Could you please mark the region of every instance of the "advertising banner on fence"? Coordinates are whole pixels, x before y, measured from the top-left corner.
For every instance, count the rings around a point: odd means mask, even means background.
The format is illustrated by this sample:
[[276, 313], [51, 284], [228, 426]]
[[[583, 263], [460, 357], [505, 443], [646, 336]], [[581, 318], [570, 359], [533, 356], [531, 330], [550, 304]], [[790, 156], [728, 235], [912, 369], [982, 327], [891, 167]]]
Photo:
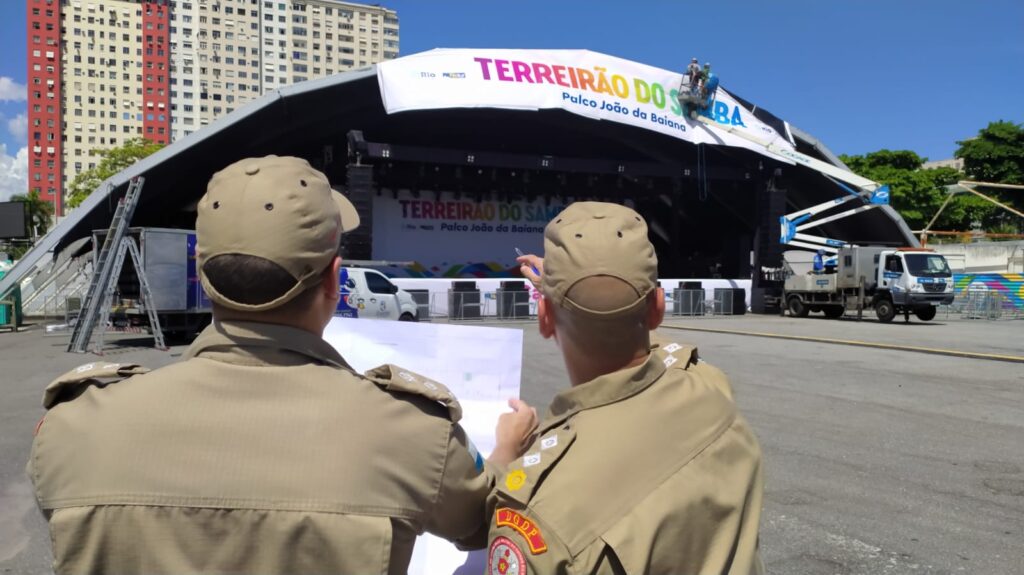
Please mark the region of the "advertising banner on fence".
[[[721, 144], [746, 148], [791, 163], [744, 139], [686, 118], [677, 97], [682, 81], [682, 74], [586, 50], [438, 49], [378, 63], [378, 81], [387, 113], [415, 110], [483, 107], [528, 110], [559, 108], [583, 116], [641, 127], [695, 143]], [[717, 123], [761, 140], [792, 148], [791, 144], [775, 130], [759, 120], [723, 89], [719, 88], [715, 100], [703, 114]]]
[[543, 227], [565, 207], [559, 199], [548, 203], [542, 198], [532, 201], [523, 200], [507, 202], [491, 199], [480, 201], [463, 197], [457, 199], [452, 193], [424, 193], [416, 197], [406, 189], [396, 194], [385, 192], [375, 197], [373, 209], [373, 234], [372, 255], [375, 260], [416, 261], [414, 266], [386, 270], [389, 275], [400, 277], [506, 277], [515, 268], [516, 247], [528, 253], [543, 253]]

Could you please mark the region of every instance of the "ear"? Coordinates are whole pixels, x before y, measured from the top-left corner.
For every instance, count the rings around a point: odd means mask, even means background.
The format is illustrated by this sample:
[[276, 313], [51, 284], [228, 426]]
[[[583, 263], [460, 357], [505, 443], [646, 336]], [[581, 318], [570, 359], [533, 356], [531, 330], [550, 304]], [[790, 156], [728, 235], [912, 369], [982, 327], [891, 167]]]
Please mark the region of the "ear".
[[554, 310], [546, 304], [546, 299], [542, 297], [538, 302], [538, 307], [537, 311], [539, 332], [545, 339], [549, 339], [555, 335], [555, 325]]
[[331, 301], [340, 299], [340, 281], [339, 277], [342, 261], [339, 256], [335, 256], [332, 261], [331, 265], [326, 269], [324, 274], [321, 279], [321, 287], [326, 298]]
[[654, 290], [648, 295], [646, 324], [649, 331], [653, 331], [662, 324], [666, 308], [664, 290], [659, 287]]

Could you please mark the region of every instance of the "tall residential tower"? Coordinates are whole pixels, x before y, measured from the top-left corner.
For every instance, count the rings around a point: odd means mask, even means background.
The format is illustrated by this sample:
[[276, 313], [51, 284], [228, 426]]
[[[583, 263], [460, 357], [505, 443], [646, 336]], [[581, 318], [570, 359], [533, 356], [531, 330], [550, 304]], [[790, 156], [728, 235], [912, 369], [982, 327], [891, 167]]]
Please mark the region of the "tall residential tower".
[[398, 55], [398, 20], [396, 12], [382, 7], [327, 0], [28, 0], [29, 168], [30, 185], [62, 215], [64, 191], [77, 174], [100, 161], [94, 150], [115, 147], [140, 136], [163, 144], [184, 137], [245, 103], [279, 87], [372, 64]]

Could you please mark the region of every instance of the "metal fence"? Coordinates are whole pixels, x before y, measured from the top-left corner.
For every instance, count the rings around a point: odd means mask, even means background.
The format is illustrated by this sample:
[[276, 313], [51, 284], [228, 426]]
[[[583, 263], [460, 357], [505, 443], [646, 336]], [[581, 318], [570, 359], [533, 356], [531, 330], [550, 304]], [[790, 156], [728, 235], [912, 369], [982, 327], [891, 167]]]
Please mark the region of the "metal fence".
[[952, 304], [940, 307], [940, 313], [947, 319], [953, 319], [957, 317], [967, 320], [1003, 320], [1024, 319], [1024, 307], [1016, 306], [1013, 301], [1000, 291], [996, 290], [965, 290], [958, 293]]
[[422, 295], [415, 296], [419, 309], [418, 320], [423, 321], [445, 318], [454, 321], [524, 320], [536, 317], [536, 299], [533, 291], [521, 290], [498, 290], [492, 291], [457, 291], [453, 290], [428, 292], [422, 290]]
[[679, 288], [666, 293], [666, 315], [681, 317], [702, 317], [746, 314], [746, 300], [745, 291], [741, 288], [717, 288], [710, 291], [703, 289], [685, 289]]
[[[421, 309], [426, 309], [426, 314], [421, 311], [420, 320], [427, 321], [437, 318], [446, 318], [453, 321], [484, 320], [522, 320], [536, 317], [537, 294], [532, 291], [506, 291], [499, 290], [476, 292], [430, 292], [429, 303], [421, 303]], [[718, 288], [713, 290], [697, 289], [676, 289], [666, 293], [666, 316], [683, 317], [704, 317], [738, 315], [746, 313], [745, 291], [741, 288]], [[427, 298], [425, 293], [421, 298]]]

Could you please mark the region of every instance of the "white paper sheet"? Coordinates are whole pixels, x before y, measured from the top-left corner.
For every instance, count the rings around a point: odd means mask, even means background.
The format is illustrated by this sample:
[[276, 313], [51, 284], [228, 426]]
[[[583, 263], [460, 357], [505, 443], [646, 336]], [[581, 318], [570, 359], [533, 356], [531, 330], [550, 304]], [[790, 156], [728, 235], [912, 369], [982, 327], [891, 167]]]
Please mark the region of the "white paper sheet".
[[[462, 426], [485, 458], [494, 449], [494, 427], [499, 414], [508, 411], [507, 400], [511, 397], [519, 397], [521, 376], [523, 334], [521, 330], [475, 326], [398, 322], [362, 319], [334, 318], [325, 330], [324, 339], [334, 347], [356, 371], [363, 372], [385, 363], [392, 363], [435, 380], [445, 385], [455, 394], [463, 408]], [[484, 572], [487, 551], [461, 552], [445, 540], [425, 534], [417, 540], [408, 574], [416, 575], [478, 574]]]

